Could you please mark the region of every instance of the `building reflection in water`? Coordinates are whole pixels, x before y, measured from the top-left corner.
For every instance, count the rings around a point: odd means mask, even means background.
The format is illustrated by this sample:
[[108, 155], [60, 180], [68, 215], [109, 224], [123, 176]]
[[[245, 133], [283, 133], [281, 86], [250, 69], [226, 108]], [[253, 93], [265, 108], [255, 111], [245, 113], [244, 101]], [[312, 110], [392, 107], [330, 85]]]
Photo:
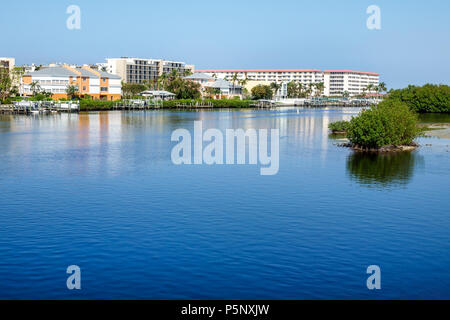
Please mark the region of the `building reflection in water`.
[[[26, 132], [31, 133], [10, 136], [3, 144], [4, 149], [17, 149], [22, 154], [30, 154], [34, 151], [44, 150], [46, 154], [54, 156], [64, 168], [74, 174], [99, 173], [118, 173], [131, 168], [137, 169], [160, 162], [171, 163], [170, 156], [172, 146], [171, 135], [174, 130], [184, 128], [193, 131], [194, 121], [203, 120], [203, 129], [216, 128], [224, 132], [228, 129], [280, 129], [280, 153], [289, 156], [295, 161], [309, 157], [310, 161], [320, 160], [326, 165], [326, 159], [334, 142], [328, 138], [328, 124], [333, 121], [348, 120], [358, 110], [314, 109], [291, 107], [282, 108], [253, 110], [249, 109], [189, 110], [160, 110], [137, 112], [109, 112], [47, 115], [38, 117], [26, 116], [3, 116], [0, 129], [4, 132]], [[52, 134], [30, 134], [44, 132]]]

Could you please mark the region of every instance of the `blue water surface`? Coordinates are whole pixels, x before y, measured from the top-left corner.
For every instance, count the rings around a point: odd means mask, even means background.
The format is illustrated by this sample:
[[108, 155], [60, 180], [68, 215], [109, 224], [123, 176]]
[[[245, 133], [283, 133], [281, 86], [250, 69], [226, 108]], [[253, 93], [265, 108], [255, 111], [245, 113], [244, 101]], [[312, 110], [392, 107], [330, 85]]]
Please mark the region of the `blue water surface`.
[[[281, 108], [272, 110], [170, 111], [116, 112], [28, 116], [0, 115], [0, 299], [432, 299], [450, 299], [450, 293], [450, 139], [418, 138], [421, 148], [413, 152], [394, 155], [362, 155], [338, 146], [340, 137], [329, 136], [328, 124], [333, 121], [352, 118], [359, 110], [334, 108], [318, 109]], [[171, 160], [171, 133], [178, 128], [193, 130], [194, 120], [202, 120], [204, 128], [280, 129], [280, 167], [277, 176], [261, 176], [259, 165], [174, 165]], [[366, 288], [366, 268], [371, 265], [381, 266], [382, 290], [371, 291]], [[69, 291], [66, 286], [68, 265], [79, 265], [82, 271], [82, 290]]]

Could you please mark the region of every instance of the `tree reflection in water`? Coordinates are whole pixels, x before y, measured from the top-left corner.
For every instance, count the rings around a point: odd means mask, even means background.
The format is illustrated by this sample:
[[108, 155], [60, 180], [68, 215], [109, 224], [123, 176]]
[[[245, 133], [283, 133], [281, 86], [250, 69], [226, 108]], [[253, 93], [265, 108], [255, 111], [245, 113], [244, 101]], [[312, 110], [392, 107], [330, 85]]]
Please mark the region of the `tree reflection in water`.
[[348, 157], [347, 164], [347, 171], [351, 179], [354, 180], [363, 185], [369, 186], [388, 186], [407, 185], [413, 176], [415, 167], [423, 163], [423, 157], [414, 152], [375, 153], [354, 152]]

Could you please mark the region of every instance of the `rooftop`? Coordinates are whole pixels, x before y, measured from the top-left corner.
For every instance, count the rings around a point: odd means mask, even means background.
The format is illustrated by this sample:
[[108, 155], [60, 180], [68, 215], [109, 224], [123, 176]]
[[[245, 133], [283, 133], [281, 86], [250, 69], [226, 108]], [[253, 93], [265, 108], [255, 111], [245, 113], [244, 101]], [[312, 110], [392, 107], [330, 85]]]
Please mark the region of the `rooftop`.
[[246, 73], [255, 72], [322, 72], [321, 70], [315, 69], [202, 69], [200, 70], [196, 70], [196, 73], [208, 73], [215, 72], [222, 73], [226, 72], [233, 73], [243, 73], [248, 72]]
[[203, 73], [197, 73], [197, 72], [189, 76], [185, 77], [185, 79], [196, 80], [209, 80], [214, 79], [214, 78], [207, 74]]
[[243, 87], [239, 85], [233, 85], [233, 83], [223, 79], [219, 79], [214, 82], [208, 83], [204, 85], [207, 87], [209, 87], [217, 89], [229, 89], [233, 88], [238, 89]]
[[352, 73], [363, 74], [379, 76], [379, 73], [367, 72], [363, 71], [349, 70], [325, 70], [324, 73]]
[[[64, 77], [76, 77], [80, 75], [72, 71], [67, 68], [60, 66], [55, 67], [42, 67], [40, 70], [26, 73], [23, 75], [27, 76], [31, 76]], [[116, 79], [120, 79], [120, 77], [116, 75], [107, 73], [106, 72], [94, 70], [94, 72], [82, 68], [73, 68], [80, 73], [82, 77], [98, 78], [98, 76], [95, 72], [98, 72], [101, 76], [103, 78]]]

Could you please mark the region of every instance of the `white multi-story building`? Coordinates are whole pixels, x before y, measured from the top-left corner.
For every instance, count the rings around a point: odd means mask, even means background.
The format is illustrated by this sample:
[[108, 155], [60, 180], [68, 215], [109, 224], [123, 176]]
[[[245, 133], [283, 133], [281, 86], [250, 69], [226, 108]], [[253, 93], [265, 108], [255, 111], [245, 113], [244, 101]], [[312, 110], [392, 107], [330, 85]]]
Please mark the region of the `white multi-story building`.
[[368, 91], [366, 89], [369, 84], [376, 86], [379, 84], [379, 73], [347, 70], [329, 70], [323, 71], [315, 69], [231, 69], [227, 70], [221, 69], [209, 69], [205, 70], [196, 70], [196, 72], [206, 74], [221, 79], [225, 79], [229, 81], [246, 79], [253, 83], [258, 82], [270, 83], [274, 82], [282, 85], [282, 89], [279, 89], [278, 96], [287, 96], [287, 83], [294, 82], [305, 85], [323, 83], [325, 88], [323, 92], [324, 96], [343, 95], [346, 91], [351, 96], [359, 95], [365, 93], [374, 93], [375, 90]]
[[169, 74], [175, 69], [181, 76], [185, 76], [188, 72], [193, 73], [194, 71], [194, 66], [181, 62], [170, 61], [159, 59], [151, 59], [129, 58], [106, 58], [106, 68], [107, 72], [117, 75], [126, 83], [140, 83], [152, 81], [156, 81], [162, 74]]
[[197, 70], [196, 72], [206, 73], [206, 74], [230, 81], [235, 77], [239, 80], [246, 79], [252, 81], [262, 81], [279, 83], [290, 82], [292, 81], [304, 84], [313, 83], [318, 83], [323, 82], [323, 73], [321, 70], [313, 69], [233, 69], [226, 70], [220, 69], [210, 69], [206, 70]]
[[379, 82], [379, 74], [377, 73], [360, 71], [346, 70], [324, 70], [324, 82], [325, 86], [324, 95], [329, 96], [339, 96], [347, 93], [351, 96], [360, 95], [364, 93], [375, 93], [376, 89], [368, 90], [366, 89], [370, 84], [374, 87], [378, 86]]

